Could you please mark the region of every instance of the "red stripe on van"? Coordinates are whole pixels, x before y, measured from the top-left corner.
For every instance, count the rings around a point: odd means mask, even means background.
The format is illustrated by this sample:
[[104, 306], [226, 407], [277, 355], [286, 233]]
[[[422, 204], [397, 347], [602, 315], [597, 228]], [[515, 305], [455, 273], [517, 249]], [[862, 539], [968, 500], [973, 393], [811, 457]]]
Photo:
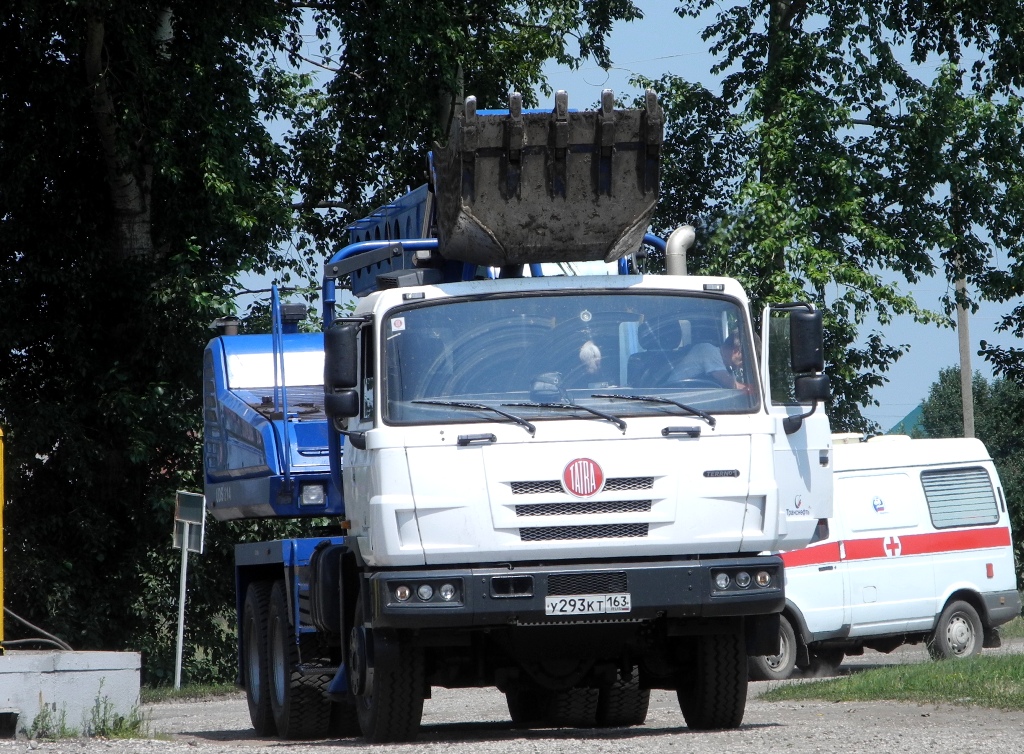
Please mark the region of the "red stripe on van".
[[[1009, 528], [996, 528], [957, 530], [950, 530], [932, 533], [899, 536], [899, 556], [928, 554], [1010, 546], [1011, 541]], [[875, 557], [885, 557], [884, 548], [890, 537], [885, 537], [878, 541], [880, 554]], [[851, 553], [849, 544], [847, 544], [847, 559], [854, 559]]]
[[809, 545], [803, 549], [784, 552], [782, 556], [785, 567], [791, 567], [816, 564], [835, 563], [839, 561], [839, 545], [836, 541], [817, 545]]
[[[860, 560], [886, 557], [886, 546], [897, 557], [1002, 547], [1008, 547], [1012, 544], [1009, 527], [996, 528], [953, 530], [926, 534], [888, 535], [879, 538], [844, 540], [845, 560]], [[838, 542], [828, 542], [782, 553], [784, 565], [788, 567], [834, 563], [840, 562], [840, 548]]]

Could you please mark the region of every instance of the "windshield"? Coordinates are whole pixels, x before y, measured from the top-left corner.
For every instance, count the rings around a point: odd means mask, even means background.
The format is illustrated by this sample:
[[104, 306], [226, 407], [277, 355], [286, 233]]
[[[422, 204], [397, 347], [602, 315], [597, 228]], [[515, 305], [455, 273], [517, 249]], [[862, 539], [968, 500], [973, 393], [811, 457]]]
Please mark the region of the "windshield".
[[[572, 412], [549, 404], [579, 404], [579, 417], [601, 421], [601, 413], [619, 417], [705, 412], [714, 414], [751, 412], [760, 407], [756, 368], [744, 311], [735, 300], [689, 293], [663, 292], [626, 294], [617, 291], [551, 295], [488, 296], [475, 299], [443, 299], [392, 312], [383, 324], [384, 420], [400, 424], [509, 420], [487, 407], [530, 419], [563, 419]], [[638, 400], [646, 396], [665, 400]]]

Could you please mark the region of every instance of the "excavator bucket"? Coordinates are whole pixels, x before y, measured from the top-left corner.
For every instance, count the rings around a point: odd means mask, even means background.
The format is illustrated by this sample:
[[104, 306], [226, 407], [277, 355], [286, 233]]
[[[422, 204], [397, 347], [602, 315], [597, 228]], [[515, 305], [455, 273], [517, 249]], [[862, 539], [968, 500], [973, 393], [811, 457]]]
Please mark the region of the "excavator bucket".
[[570, 112], [566, 92], [558, 91], [554, 111], [523, 111], [521, 94], [512, 94], [508, 112], [477, 112], [475, 98], [469, 97], [446, 146], [435, 145], [432, 168], [440, 254], [446, 258], [490, 267], [551, 262], [603, 260], [609, 263], [638, 250], [658, 199], [660, 154], [665, 116], [654, 92], [647, 91], [645, 109], [615, 109], [612, 90], [603, 91], [600, 111]]

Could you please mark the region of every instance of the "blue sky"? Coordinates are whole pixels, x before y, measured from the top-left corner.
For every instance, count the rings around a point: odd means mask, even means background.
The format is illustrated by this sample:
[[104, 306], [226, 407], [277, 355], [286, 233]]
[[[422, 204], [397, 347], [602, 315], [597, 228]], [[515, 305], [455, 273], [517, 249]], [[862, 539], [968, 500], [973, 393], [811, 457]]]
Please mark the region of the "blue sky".
[[[676, 4], [662, 0], [639, 0], [645, 15], [643, 21], [616, 24], [609, 40], [614, 68], [606, 72], [591, 63], [576, 71], [550, 63], [545, 69], [552, 89], [566, 89], [571, 107], [586, 108], [598, 102], [602, 88], [609, 88], [629, 100], [636, 91], [628, 83], [631, 76], [638, 74], [653, 78], [672, 73], [716, 90], [715, 79], [709, 72], [714, 60], [699, 35], [706, 24], [699, 21], [681, 19], [672, 11]], [[941, 368], [959, 365], [957, 334], [955, 330], [917, 324], [909, 317], [900, 317], [881, 331], [889, 343], [910, 344], [911, 348], [888, 373], [890, 382], [874, 393], [881, 406], [865, 408], [863, 413], [886, 430], [897, 423], [923, 400]], [[1007, 345], [1018, 344], [1017, 340], [1008, 334], [994, 332], [1001, 315], [1011, 308], [1006, 305], [984, 304], [970, 319], [969, 325], [972, 347], [972, 368], [991, 378], [991, 367], [976, 354], [981, 340]], [[923, 280], [919, 285], [905, 287], [923, 307], [939, 310], [941, 297], [951, 290], [951, 285], [940, 277]], [[541, 97], [541, 107], [553, 107], [553, 98]]]

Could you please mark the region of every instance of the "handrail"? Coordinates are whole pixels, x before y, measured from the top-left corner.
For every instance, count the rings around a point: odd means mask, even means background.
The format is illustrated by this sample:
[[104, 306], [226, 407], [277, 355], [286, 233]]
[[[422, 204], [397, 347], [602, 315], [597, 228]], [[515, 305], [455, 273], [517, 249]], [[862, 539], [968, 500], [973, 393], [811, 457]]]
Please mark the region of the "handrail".
[[277, 285], [273, 284], [271, 294], [272, 303], [271, 312], [274, 376], [274, 412], [280, 411], [282, 420], [283, 440], [283, 446], [281, 450], [281, 458], [286, 488], [291, 489], [289, 419], [287, 405], [287, 391], [285, 375], [285, 365], [283, 341], [283, 329], [281, 320], [280, 301]]

